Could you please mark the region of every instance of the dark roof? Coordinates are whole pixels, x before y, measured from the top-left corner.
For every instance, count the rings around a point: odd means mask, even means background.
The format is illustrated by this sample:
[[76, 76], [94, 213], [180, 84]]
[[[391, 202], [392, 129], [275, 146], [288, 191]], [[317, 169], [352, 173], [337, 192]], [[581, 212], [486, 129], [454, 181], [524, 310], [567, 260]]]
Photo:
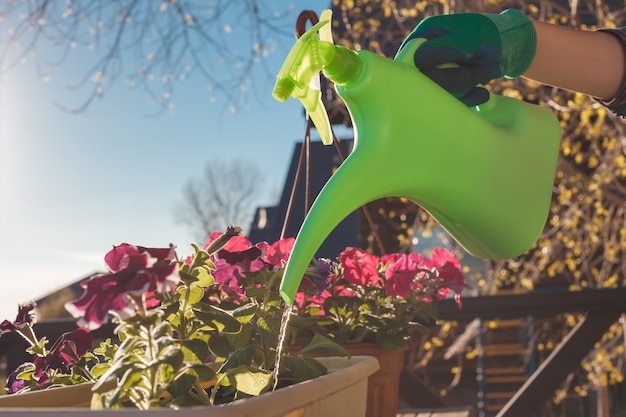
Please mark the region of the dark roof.
[[[263, 207], [257, 208], [253, 222], [250, 227], [249, 239], [254, 243], [265, 241], [271, 243], [280, 239], [283, 226], [287, 217], [290, 197], [296, 178], [300, 156], [304, 144], [300, 142], [295, 146], [286, 180], [283, 189], [279, 204], [274, 207]], [[310, 145], [310, 204], [314, 200], [330, 177], [340, 164], [341, 159], [335, 146], [325, 146], [319, 141], [312, 141]], [[335, 228], [320, 248], [316, 256], [333, 259], [344, 249], [349, 246], [358, 247], [358, 217], [356, 213], [352, 213]], [[296, 237], [305, 216], [305, 176], [304, 169], [298, 182], [290, 216], [284, 237]], [[353, 140], [341, 140], [340, 144], [343, 154], [348, 155], [353, 145]]]
[[81, 283], [93, 277], [98, 273], [93, 273], [82, 278], [64, 287], [50, 293], [36, 300], [38, 319], [43, 320], [66, 318], [72, 317], [71, 316], [64, 307], [66, 302], [78, 299], [83, 293], [83, 289]]

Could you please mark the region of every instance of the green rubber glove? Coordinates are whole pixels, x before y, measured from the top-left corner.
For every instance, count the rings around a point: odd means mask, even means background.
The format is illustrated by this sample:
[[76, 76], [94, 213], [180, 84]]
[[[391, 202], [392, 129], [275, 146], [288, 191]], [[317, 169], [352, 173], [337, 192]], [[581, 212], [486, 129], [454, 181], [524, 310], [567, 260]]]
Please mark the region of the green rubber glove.
[[[518, 10], [511, 9], [498, 14], [463, 13], [431, 16], [423, 20], [404, 41], [399, 51], [412, 39], [421, 38], [427, 39], [417, 50], [414, 56], [415, 65], [425, 74], [468, 105], [475, 105], [488, 100], [488, 92], [479, 85], [503, 76], [513, 78], [521, 76], [530, 66], [536, 51], [536, 33], [531, 20]], [[455, 63], [455, 67], [441, 65]]]

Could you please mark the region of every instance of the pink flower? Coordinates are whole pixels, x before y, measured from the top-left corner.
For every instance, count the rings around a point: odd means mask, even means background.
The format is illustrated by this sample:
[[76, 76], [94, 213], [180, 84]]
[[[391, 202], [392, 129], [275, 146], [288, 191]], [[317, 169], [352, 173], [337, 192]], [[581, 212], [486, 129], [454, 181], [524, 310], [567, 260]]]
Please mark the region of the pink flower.
[[178, 267], [177, 263], [173, 262], [174, 248], [154, 249], [130, 245], [125, 243], [114, 248], [105, 255], [105, 261], [111, 272], [104, 274], [99, 274], [81, 284], [86, 290], [78, 300], [66, 303], [66, 309], [75, 317], [79, 318], [78, 325], [90, 329], [96, 329], [108, 321], [108, 311], [113, 311], [126, 318], [135, 312], [135, 307], [131, 299], [141, 297], [147, 292], [154, 291], [164, 293], [172, 289], [179, 281]]
[[90, 332], [85, 329], [80, 328], [70, 332], [66, 332], [59, 337], [52, 347], [49, 353], [45, 356], [36, 358], [34, 362], [36, 369], [33, 376], [39, 386], [45, 385], [49, 381], [48, 372], [52, 370], [56, 370], [62, 373], [67, 373], [71, 365], [77, 362], [91, 347], [93, 338]]
[[[256, 272], [262, 269], [265, 265], [262, 259], [269, 244], [262, 242], [254, 246], [246, 236], [233, 236], [217, 253], [210, 255], [215, 265], [215, 270], [211, 272], [216, 282], [228, 288], [238, 294], [243, 294], [244, 290], [240, 286], [239, 281], [243, 279], [248, 272]], [[212, 234], [206, 247], [210, 246], [211, 242], [219, 237], [221, 233], [217, 232]]]
[[301, 308], [305, 308], [318, 307], [321, 309], [314, 314], [316, 316], [321, 316], [325, 315], [323, 308], [324, 300], [330, 296], [330, 293], [327, 291], [323, 291], [319, 294], [317, 294], [310, 296], [306, 295], [302, 290], [296, 293], [294, 301], [295, 305]]
[[343, 267], [343, 276], [350, 284], [360, 285], [369, 287], [374, 286], [380, 286], [382, 283], [382, 279], [379, 275], [377, 266], [379, 261], [378, 257], [363, 250], [355, 248], [348, 248], [339, 254], [338, 259], [341, 263]]
[[383, 266], [396, 262], [397, 260], [402, 254], [398, 253], [390, 253], [392, 254], [388, 254], [381, 256], [380, 261]]
[[26, 381], [17, 377], [19, 375], [27, 369], [31, 364], [27, 362], [17, 367], [14, 371], [9, 374], [6, 380], [6, 384], [5, 389], [8, 394], [14, 394], [20, 391], [26, 387]]
[[438, 289], [437, 296], [438, 299], [442, 299], [446, 297], [451, 289], [455, 292], [455, 299], [460, 308], [462, 304], [461, 294], [465, 286], [465, 278], [461, 270], [460, 262], [449, 250], [442, 248], [435, 248], [430, 258], [431, 261], [438, 271], [438, 278], [442, 281], [444, 285]]
[[385, 276], [386, 280], [385, 287], [387, 294], [397, 297], [404, 298], [409, 294], [411, 290], [415, 285], [414, 283], [417, 276], [423, 269], [428, 268], [428, 260], [420, 254], [413, 253], [409, 254], [403, 254], [393, 257], [391, 262], [385, 272]]
[[174, 259], [175, 249], [173, 246], [168, 248], [148, 248], [140, 246], [136, 246], [124, 243], [116, 247], [115, 245], [105, 256], [105, 263], [110, 271], [115, 272], [128, 267], [129, 262], [131, 262], [133, 257], [145, 253], [151, 256], [154, 262], [162, 260], [170, 260]]
[[36, 315], [34, 310], [36, 306], [36, 302], [32, 301], [30, 302], [18, 305], [18, 313], [15, 320], [12, 322], [5, 320], [0, 323], [0, 336], [3, 334], [15, 331], [19, 334], [33, 346], [37, 345], [38, 341], [33, 331], [32, 326], [36, 320]]
[[290, 255], [293, 248], [295, 242], [295, 238], [284, 238], [268, 246], [265, 255], [263, 259], [266, 263], [278, 268], [283, 267], [287, 261]]
[[35, 322], [35, 315], [34, 310], [36, 306], [35, 301], [28, 302], [30, 303], [19, 304], [18, 309], [18, 313], [15, 320], [12, 323], [8, 320], [4, 320], [0, 325], [0, 335], [10, 332], [14, 331], [18, 331], [27, 327]]

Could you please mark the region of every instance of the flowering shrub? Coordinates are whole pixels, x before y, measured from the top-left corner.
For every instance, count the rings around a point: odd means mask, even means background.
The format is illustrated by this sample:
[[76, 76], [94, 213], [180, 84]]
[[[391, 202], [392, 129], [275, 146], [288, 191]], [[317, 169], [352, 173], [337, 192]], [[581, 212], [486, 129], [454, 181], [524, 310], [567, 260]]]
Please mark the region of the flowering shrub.
[[466, 283], [458, 260], [446, 249], [436, 247], [429, 259], [418, 253], [400, 254], [396, 253], [379, 257], [356, 248], [348, 248], [341, 253], [333, 265], [325, 288], [321, 292], [318, 285], [303, 285], [297, 296], [295, 316], [291, 324], [302, 334], [307, 335], [304, 340], [311, 336], [311, 332], [321, 334], [341, 344], [365, 342], [375, 342], [385, 349], [398, 349], [426, 322], [437, 317], [436, 305], [432, 302], [447, 297], [450, 291], [454, 291], [457, 302], [461, 307], [460, 295]]
[[[436, 317], [432, 301], [445, 297], [451, 289], [459, 294], [464, 285], [458, 262], [448, 251], [438, 249], [429, 259], [417, 254], [393, 254], [381, 258], [350, 247], [334, 262], [324, 259], [315, 259], [306, 271], [296, 304], [291, 311], [286, 341], [302, 348], [299, 354], [280, 353], [279, 334], [285, 307], [278, 290], [286, 262], [295, 239], [283, 239], [277, 242], [252, 244], [235, 226], [223, 233], [214, 233], [202, 249], [195, 245], [193, 255], [179, 260], [173, 247], [156, 249], [124, 244], [115, 247], [104, 257], [109, 272], [97, 275], [83, 283], [84, 295], [65, 306], [78, 320], [79, 328], [61, 336], [48, 351], [46, 338], [37, 339], [32, 328], [34, 303], [21, 306], [15, 322], [4, 321], [0, 325], [0, 332], [18, 331], [30, 344], [28, 351], [35, 356], [34, 361], [21, 366], [8, 377], [7, 390], [12, 393], [58, 386], [94, 382], [93, 408], [116, 408], [130, 405], [142, 409], [228, 402], [322, 375], [327, 371], [319, 362], [303, 353], [319, 351], [346, 354], [340, 344], [372, 340], [388, 348], [399, 347], [421, 320]], [[90, 331], [112, 319], [117, 325], [115, 333], [119, 341], [106, 340], [93, 350]]]

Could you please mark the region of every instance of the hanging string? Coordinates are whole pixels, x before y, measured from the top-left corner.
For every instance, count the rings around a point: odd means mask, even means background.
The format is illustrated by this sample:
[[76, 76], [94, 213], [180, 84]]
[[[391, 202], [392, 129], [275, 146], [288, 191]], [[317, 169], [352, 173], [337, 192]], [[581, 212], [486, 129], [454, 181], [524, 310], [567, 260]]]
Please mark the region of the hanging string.
[[[294, 180], [280, 237], [281, 239], [286, 237], [287, 228], [292, 216], [294, 203], [302, 173], [303, 163], [305, 163], [305, 193], [304, 216], [306, 216], [310, 208], [310, 166], [311, 162], [310, 155], [310, 134], [312, 122], [307, 112], [306, 119], [306, 126], [304, 142], [301, 148], [297, 167]], [[309, 21], [313, 26], [319, 22], [319, 18], [316, 12], [309, 10], [305, 10], [300, 13], [296, 22], [296, 38], [300, 38], [306, 31], [306, 26]]]
[[[282, 229], [280, 239], [286, 238], [286, 231], [291, 218], [295, 199], [302, 172], [302, 168], [307, 152], [307, 147], [303, 144], [300, 153], [293, 184]], [[310, 142], [310, 130], [312, 126], [312, 122], [308, 116], [305, 134], [305, 139], [304, 143]], [[305, 217], [308, 212], [309, 189], [305, 189]], [[309, 180], [307, 177], [307, 187], [309, 186]], [[307, 168], [307, 176], [308, 176], [310, 172]], [[307, 165], [311, 162], [309, 161]]]

